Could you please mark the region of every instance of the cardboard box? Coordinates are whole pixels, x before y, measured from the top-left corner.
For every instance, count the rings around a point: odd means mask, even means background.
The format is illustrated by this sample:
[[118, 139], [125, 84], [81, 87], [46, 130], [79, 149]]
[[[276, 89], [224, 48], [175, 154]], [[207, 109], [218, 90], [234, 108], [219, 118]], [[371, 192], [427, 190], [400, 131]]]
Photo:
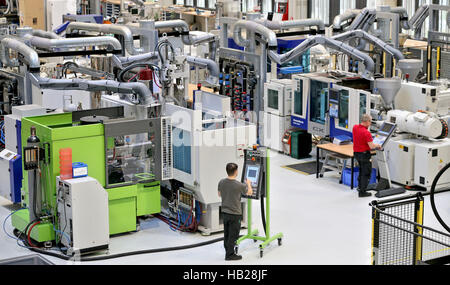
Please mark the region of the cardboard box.
[[27, 26], [35, 29], [39, 29], [46, 30], [45, 19], [45, 0], [19, 0], [19, 10], [20, 26], [23, 27]]

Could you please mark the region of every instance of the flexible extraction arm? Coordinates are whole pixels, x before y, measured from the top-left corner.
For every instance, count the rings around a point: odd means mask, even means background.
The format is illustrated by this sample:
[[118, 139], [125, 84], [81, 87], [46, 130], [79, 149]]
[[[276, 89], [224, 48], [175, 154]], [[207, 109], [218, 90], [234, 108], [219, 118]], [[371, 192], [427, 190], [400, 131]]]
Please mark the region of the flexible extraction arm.
[[374, 71], [375, 64], [372, 58], [368, 55], [342, 42], [319, 35], [308, 38], [296, 47], [288, 52], [281, 55], [277, 53], [277, 39], [276, 35], [273, 31], [258, 23], [252, 21], [238, 20], [233, 27], [233, 38], [238, 45], [246, 47], [249, 43], [249, 39], [243, 39], [242, 34], [241, 36], [242, 29], [246, 29], [247, 33], [247, 37], [251, 33], [261, 35], [264, 41], [266, 41], [269, 50], [268, 54], [269, 58], [279, 64], [282, 64], [292, 60], [305, 52], [314, 46], [319, 44], [327, 46], [343, 52], [352, 57], [354, 57], [363, 62], [366, 68], [365, 72], [362, 76], [369, 78]]
[[333, 21], [333, 28], [337, 30], [338, 30], [342, 29], [343, 23], [352, 19], [353, 19], [358, 16], [358, 14], [362, 11], [359, 9], [348, 9], [350, 10], [346, 10], [343, 14], [339, 15], [336, 16]]
[[409, 21], [409, 24], [412, 29], [414, 29], [414, 38], [416, 39], [420, 39], [423, 24], [428, 16], [429, 16], [429, 5], [427, 4], [419, 7]]
[[352, 30], [332, 37], [332, 39], [339, 41], [347, 41], [354, 38], [364, 39], [379, 47], [398, 60], [404, 59], [404, 57], [402, 53], [388, 44], [376, 37], [362, 30]]
[[269, 56], [271, 59], [279, 64], [282, 64], [292, 60], [302, 54], [307, 50], [317, 45], [323, 45], [340, 51], [352, 57], [356, 58], [364, 63], [366, 69], [363, 75], [364, 77], [369, 78], [374, 71], [374, 62], [370, 56], [342, 42], [332, 39], [321, 36], [315, 36], [305, 40], [295, 48], [286, 53], [281, 55], [277, 54], [274, 50], [269, 50]]
[[348, 29], [349, 30], [358, 30], [358, 29], [362, 30], [367, 31], [374, 22], [376, 18], [376, 9], [374, 9], [364, 8], [356, 17], [352, 22]]

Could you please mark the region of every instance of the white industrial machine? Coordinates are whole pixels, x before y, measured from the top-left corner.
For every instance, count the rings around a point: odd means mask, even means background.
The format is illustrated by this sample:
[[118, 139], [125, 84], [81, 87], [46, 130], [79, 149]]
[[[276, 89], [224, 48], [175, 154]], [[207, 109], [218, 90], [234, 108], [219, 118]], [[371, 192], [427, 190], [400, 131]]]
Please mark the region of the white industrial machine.
[[311, 73], [309, 74], [295, 75], [293, 78], [295, 89], [292, 102], [292, 113], [291, 126], [305, 130], [314, 135], [335, 137], [343, 135], [351, 137], [353, 126], [359, 123], [362, 114], [369, 114], [372, 95], [368, 90], [369, 82], [350, 73], [341, 73], [337, 74], [329, 73]]
[[264, 84], [264, 114], [263, 123], [264, 127], [263, 132], [264, 133], [262, 145], [266, 146], [278, 151], [283, 151], [282, 139], [286, 130], [290, 128], [293, 91], [294, 88], [292, 79], [281, 79], [279, 80], [272, 80], [269, 82]]
[[432, 112], [442, 116], [449, 114], [450, 102], [450, 90], [443, 86], [435, 86], [427, 84], [423, 84], [412, 82], [408, 82], [404, 81], [395, 99], [395, 109], [405, 110], [413, 112], [422, 111]]
[[[230, 162], [236, 162], [241, 169], [243, 167], [245, 146], [256, 144], [256, 126], [252, 123], [230, 118], [230, 97], [202, 91], [196, 93], [196, 106], [194, 110], [166, 103], [165, 110], [165, 115], [171, 117], [173, 128], [173, 178], [184, 185], [179, 189], [185, 193], [192, 193], [193, 198], [201, 204], [202, 213], [198, 229], [205, 234], [222, 231], [223, 227], [220, 211], [221, 200], [217, 193], [218, 182], [226, 176], [225, 165]], [[243, 199], [243, 223], [246, 224], [246, 205]]]
[[363, 114], [370, 114], [370, 103], [371, 93], [363, 90], [341, 86], [337, 84], [333, 84], [333, 87], [329, 89], [329, 105], [330, 127], [330, 137], [336, 137], [344, 135], [352, 138], [352, 131], [354, 126], [360, 123], [360, 119]]
[[77, 0], [46, 0], [46, 4], [47, 30], [52, 31], [54, 30], [63, 23], [63, 15], [70, 14], [77, 14]]
[[12, 109], [12, 114], [4, 116], [5, 126], [5, 143], [6, 149], [16, 153], [21, 153], [21, 122], [22, 118], [27, 117], [38, 116], [46, 114], [46, 108], [36, 104], [29, 104], [31, 105], [13, 106]]
[[[446, 110], [444, 106], [449, 104], [439, 107], [433, 106], [438, 99], [436, 88], [432, 86], [408, 82], [400, 83], [400, 80], [389, 79], [382, 79], [375, 82], [383, 98], [387, 103], [396, 102], [395, 107], [403, 103], [402, 108], [387, 111], [384, 121], [397, 124], [397, 134], [385, 145], [385, 155], [389, 170], [389, 174], [380, 173], [381, 179], [389, 177], [392, 181], [409, 186], [418, 186], [429, 190], [432, 182], [437, 173], [450, 161], [450, 139], [448, 139], [448, 125], [445, 119], [432, 111]], [[444, 174], [436, 187], [440, 188], [450, 186], [450, 174]], [[401, 96], [397, 95], [398, 89]]]
[[108, 193], [96, 179], [87, 176], [85, 177], [63, 180], [57, 177], [57, 207], [59, 228], [62, 233], [60, 238], [62, 244], [68, 248], [68, 255], [108, 249], [109, 243], [109, 218]]

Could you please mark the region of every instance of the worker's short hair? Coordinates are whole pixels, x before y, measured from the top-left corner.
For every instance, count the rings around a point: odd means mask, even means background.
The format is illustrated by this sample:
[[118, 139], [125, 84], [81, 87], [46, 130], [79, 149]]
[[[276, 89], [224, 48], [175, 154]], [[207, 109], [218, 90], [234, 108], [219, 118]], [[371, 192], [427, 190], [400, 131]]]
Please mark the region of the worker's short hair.
[[230, 176], [234, 175], [238, 168], [238, 165], [235, 163], [228, 163], [226, 166], [226, 171], [228, 175], [229, 176]]
[[363, 114], [361, 117], [361, 122], [370, 122], [372, 121], [372, 117], [368, 114]]

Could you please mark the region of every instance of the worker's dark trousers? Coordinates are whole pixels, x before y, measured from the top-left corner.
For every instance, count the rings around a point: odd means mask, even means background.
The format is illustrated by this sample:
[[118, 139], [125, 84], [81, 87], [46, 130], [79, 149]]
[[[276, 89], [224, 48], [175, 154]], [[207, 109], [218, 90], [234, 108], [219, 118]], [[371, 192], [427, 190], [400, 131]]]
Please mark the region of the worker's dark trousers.
[[234, 254], [234, 250], [236, 243], [237, 240], [239, 236], [241, 225], [241, 220], [242, 216], [240, 215], [235, 215], [226, 213], [222, 213], [223, 217], [224, 233], [224, 245], [226, 253], [226, 257], [228, 257]]
[[371, 156], [370, 151], [366, 151], [368, 152], [356, 152], [355, 151], [354, 156], [357, 161], [359, 165], [358, 187], [360, 192], [365, 192], [369, 183], [371, 177], [372, 169]]

